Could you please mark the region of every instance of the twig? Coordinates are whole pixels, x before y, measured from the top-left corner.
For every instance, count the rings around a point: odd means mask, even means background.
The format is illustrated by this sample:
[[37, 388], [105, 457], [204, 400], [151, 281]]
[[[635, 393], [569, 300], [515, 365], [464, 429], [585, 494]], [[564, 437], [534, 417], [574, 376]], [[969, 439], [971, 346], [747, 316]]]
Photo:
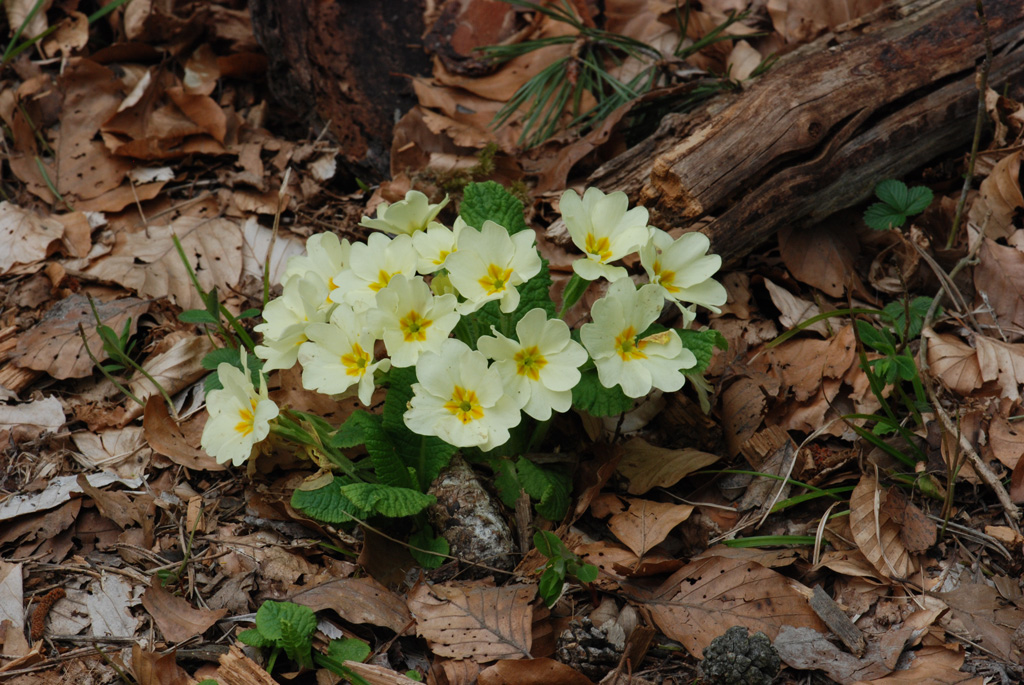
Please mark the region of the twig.
[[993, 58], [993, 54], [989, 27], [984, 10], [983, 0], [976, 0], [976, 9], [983, 31], [985, 50], [985, 56], [980, 67], [978, 78], [979, 101], [972, 146], [960, 198], [958, 202], [952, 227], [946, 242], [946, 249], [951, 249], [955, 242], [961, 223], [969, 190], [972, 184], [975, 166], [979, 149], [985, 114], [985, 104], [988, 78]]

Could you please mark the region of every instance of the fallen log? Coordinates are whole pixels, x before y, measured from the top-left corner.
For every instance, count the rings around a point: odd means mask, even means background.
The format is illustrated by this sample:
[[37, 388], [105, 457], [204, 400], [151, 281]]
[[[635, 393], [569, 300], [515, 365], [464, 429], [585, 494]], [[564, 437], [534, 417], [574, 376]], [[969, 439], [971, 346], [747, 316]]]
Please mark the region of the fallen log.
[[[901, 177], [969, 143], [977, 114], [976, 69], [984, 55], [984, 31], [972, 0], [921, 0], [896, 3], [801, 48], [786, 56], [746, 91], [714, 103], [715, 111], [703, 117], [668, 115], [652, 136], [601, 166], [590, 176], [588, 185], [625, 190], [632, 200], [649, 207], [653, 224], [666, 228], [691, 226], [703, 219], [700, 229], [711, 237], [713, 249], [731, 262], [749, 253], [785, 224], [804, 228], [869, 197], [877, 181]], [[988, 86], [1000, 92], [1005, 85], [1017, 99], [1024, 93], [1024, 2], [985, 2], [994, 58]]]

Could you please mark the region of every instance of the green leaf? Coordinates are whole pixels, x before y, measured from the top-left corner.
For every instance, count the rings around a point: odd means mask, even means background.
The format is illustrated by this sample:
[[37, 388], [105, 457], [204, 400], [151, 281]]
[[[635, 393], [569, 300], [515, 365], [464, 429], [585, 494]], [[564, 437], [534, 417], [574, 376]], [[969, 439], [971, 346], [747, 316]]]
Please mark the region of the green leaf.
[[410, 516], [420, 512], [435, 502], [437, 498], [409, 488], [395, 487], [373, 483], [353, 483], [340, 487], [341, 494], [350, 500], [357, 506], [365, 510], [372, 511], [391, 518]]
[[256, 613], [256, 628], [266, 638], [279, 642], [283, 638], [282, 627], [282, 621], [286, 620], [291, 622], [293, 628], [298, 635], [304, 635], [308, 638], [315, 631], [317, 623], [314, 612], [308, 607], [289, 602], [279, 602], [267, 599]]
[[361, 640], [353, 638], [347, 638], [340, 640], [333, 640], [329, 643], [327, 651], [327, 656], [332, 659], [336, 660], [340, 663], [346, 661], [364, 662], [371, 652], [370, 646], [365, 642]]
[[317, 489], [311, 490], [296, 489], [292, 494], [291, 503], [293, 507], [322, 522], [335, 524], [346, 523], [353, 520], [353, 516], [360, 519], [366, 519], [370, 512], [360, 508], [344, 495], [340, 491], [347, 481], [339, 477], [335, 476], [331, 482]]
[[[243, 371], [239, 350], [225, 347], [213, 350], [203, 357], [201, 364], [203, 368], [215, 371], [206, 378], [204, 385], [206, 393], [224, 388], [216, 371], [221, 363], [227, 363]], [[250, 379], [255, 388], [259, 386], [263, 361], [251, 353], [247, 353], [247, 364], [250, 374]]]
[[633, 400], [625, 395], [619, 386], [611, 388], [606, 388], [601, 384], [596, 369], [590, 369], [581, 373], [581, 380], [572, 391], [572, 401], [575, 408], [596, 417], [614, 416], [629, 411], [633, 408]]
[[896, 374], [903, 380], [910, 381], [918, 377], [918, 371], [914, 359], [906, 353], [891, 357], [893, 365], [896, 370]]
[[871, 228], [877, 230], [887, 230], [900, 227], [907, 221], [907, 215], [884, 203], [874, 203], [864, 212], [864, 221]]
[[696, 367], [684, 370], [689, 374], [703, 373], [708, 367], [715, 347], [724, 350], [728, 350], [728, 341], [719, 331], [711, 329], [700, 331], [688, 329], [677, 330], [684, 348], [689, 349], [695, 356], [697, 360]]
[[485, 221], [490, 220], [504, 227], [511, 235], [527, 228], [523, 215], [523, 206], [521, 201], [509, 192], [500, 184], [493, 181], [487, 181], [482, 183], [471, 183], [465, 188], [463, 201], [459, 209], [460, 215], [467, 224], [479, 230]]
[[[450, 546], [446, 539], [439, 536], [435, 537], [431, 526], [424, 526], [411, 535], [409, 539], [409, 544], [420, 549], [411, 549], [409, 550], [414, 559], [425, 569], [439, 568], [447, 559], [444, 555], [450, 554]], [[419, 551], [421, 549], [438, 553], [434, 554]]]
[[533, 542], [535, 547], [541, 554], [550, 559], [557, 556], [561, 556], [565, 547], [561, 540], [554, 534], [548, 531], [537, 531], [533, 537]]
[[548, 568], [542, 575], [539, 584], [538, 591], [546, 606], [551, 608], [561, 595], [564, 584], [564, 577], [557, 572], [554, 568]]
[[[413, 487], [425, 491], [449, 463], [457, 448], [434, 436], [421, 436], [412, 431], [404, 424], [404, 414], [413, 395], [412, 386], [416, 381], [415, 370], [411, 368], [392, 368], [389, 375], [390, 384], [382, 412], [382, 426], [395, 454], [402, 466], [406, 476], [403, 482], [388, 482], [378, 473], [381, 482], [401, 487]], [[416, 484], [407, 476], [410, 468], [416, 475]]]
[[916, 186], [908, 189], [908, 195], [906, 203], [902, 210], [909, 215], [915, 215], [924, 212], [931, 203], [933, 199], [933, 193], [929, 188], [922, 186]]
[[573, 574], [579, 582], [586, 584], [594, 582], [597, 578], [600, 571], [597, 566], [585, 563], [577, 565], [577, 566]]
[[[905, 307], [905, 300], [901, 299], [885, 305], [883, 318], [889, 321], [901, 339], [908, 340], [914, 339], [920, 334], [926, 314], [931, 305], [933, 298], [925, 296], [920, 296], [913, 299]], [[936, 312], [941, 314], [941, 308]], [[909, 314], [909, 326], [908, 323], [908, 312]]]
[[239, 633], [237, 637], [242, 643], [259, 648], [269, 647], [275, 645], [275, 640], [264, 636], [258, 629], [248, 629]]
[[179, 321], [190, 324], [207, 324], [216, 325], [218, 320], [205, 310], [197, 309], [192, 309], [181, 312], [178, 316]]
[[522, 457], [515, 463], [520, 482], [528, 494], [534, 499], [539, 500], [536, 506], [537, 512], [549, 520], [555, 522], [561, 521], [565, 516], [569, 506], [571, 490], [571, 481], [563, 474], [536, 465]]
[[884, 354], [891, 355], [895, 355], [895, 341], [888, 330], [879, 330], [866, 321], [859, 320], [856, 322], [858, 335], [864, 344]]
[[514, 462], [506, 458], [488, 459], [488, 464], [495, 472], [494, 484], [500, 498], [505, 505], [511, 509], [515, 508], [522, 486], [517, 475]]
[[909, 194], [907, 186], [901, 181], [893, 179], [887, 179], [876, 185], [875, 192], [876, 196], [884, 203], [888, 205], [894, 210], [901, 212], [906, 212]]
[[346, 449], [365, 444], [368, 430], [373, 430], [368, 424], [380, 427], [380, 417], [360, 409], [353, 412], [350, 416], [330, 438], [329, 444], [338, 449]]
[[310, 611], [313, 626], [308, 625], [307, 621], [300, 619], [292, 620], [286, 617], [280, 618], [280, 628], [282, 636], [279, 642], [288, 657], [302, 668], [312, 668], [311, 649], [311, 636], [316, 627], [315, 615]]

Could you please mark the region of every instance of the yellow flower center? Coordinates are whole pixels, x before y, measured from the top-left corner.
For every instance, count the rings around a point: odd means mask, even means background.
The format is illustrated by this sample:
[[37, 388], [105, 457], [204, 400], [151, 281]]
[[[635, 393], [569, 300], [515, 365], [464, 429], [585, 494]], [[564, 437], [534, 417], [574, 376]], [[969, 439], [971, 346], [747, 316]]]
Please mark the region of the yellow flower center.
[[493, 263], [488, 266], [487, 275], [479, 279], [479, 283], [488, 296], [505, 290], [512, 273], [512, 268], [503, 269], [499, 266]]
[[670, 293], [676, 293], [680, 292], [680, 288], [674, 285], [674, 280], [677, 272], [671, 270], [663, 269], [659, 260], [656, 260], [653, 265], [654, 277], [651, 282], [659, 284]]
[[623, 361], [632, 361], [638, 359], [646, 359], [647, 355], [642, 351], [647, 343], [646, 339], [638, 341], [636, 339], [637, 332], [633, 326], [629, 326], [618, 335], [615, 339], [615, 348], [617, 353]]
[[447, 257], [452, 253], [448, 250], [441, 250], [437, 258], [433, 260], [433, 264], [437, 265], [441, 265], [445, 262]]
[[377, 292], [387, 286], [393, 274], [381, 269], [378, 274], [378, 280], [370, 284], [369, 287], [373, 292]]
[[548, 362], [535, 345], [530, 347], [522, 349], [513, 356], [516, 363], [516, 371], [518, 375], [523, 375], [534, 381], [539, 380], [539, 372]]
[[585, 240], [585, 251], [589, 254], [596, 255], [601, 263], [611, 260], [612, 254], [610, 247], [610, 240], [606, 237], [597, 238], [593, 233], [588, 233]]
[[360, 377], [364, 375], [371, 360], [370, 355], [357, 343], [353, 344], [351, 353], [341, 356], [341, 362], [346, 368], [346, 375]]
[[432, 320], [424, 318], [419, 313], [414, 310], [410, 310], [408, 314], [399, 321], [400, 326], [405, 342], [421, 342], [425, 340], [426, 336], [426, 329], [432, 325]]
[[457, 417], [461, 423], [467, 424], [475, 420], [481, 419], [484, 415], [484, 411], [477, 398], [476, 393], [472, 390], [468, 390], [456, 385], [453, 390], [451, 399], [444, 404], [444, 408]]
[[251, 409], [247, 409], [243, 408], [239, 410], [240, 420], [233, 429], [243, 437], [246, 437], [254, 431], [254, 416], [257, 404], [257, 399], [250, 399]]

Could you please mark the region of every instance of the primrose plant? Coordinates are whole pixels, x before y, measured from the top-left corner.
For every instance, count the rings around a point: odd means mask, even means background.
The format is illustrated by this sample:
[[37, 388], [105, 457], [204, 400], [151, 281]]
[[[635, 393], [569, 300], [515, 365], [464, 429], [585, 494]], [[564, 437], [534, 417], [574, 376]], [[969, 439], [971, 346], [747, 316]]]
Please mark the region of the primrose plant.
[[[522, 204], [497, 183], [470, 184], [451, 227], [436, 220], [448, 200], [432, 205], [420, 191], [410, 191], [402, 201], [379, 206], [375, 218], [364, 218], [360, 225], [374, 231], [365, 242], [351, 242], [326, 232], [308, 238], [306, 255], [291, 258], [282, 280], [283, 294], [263, 307], [262, 343], [217, 367], [220, 384], [206, 398], [210, 416], [201, 445], [219, 461], [242, 465], [254, 454], [289, 443], [322, 469], [293, 494], [293, 505], [320, 520], [341, 524], [374, 516], [413, 517], [411, 545], [421, 564], [437, 565], [447, 544], [434, 536], [423, 512], [434, 500], [425, 492], [456, 451], [495, 470], [498, 492], [510, 506], [525, 489], [542, 515], [556, 521], [564, 516], [570, 493], [569, 475], [522, 457], [539, 446], [554, 415], [574, 408], [600, 417], [620, 414], [653, 390], [678, 391], [689, 377], [699, 389], [714, 346], [725, 346], [717, 332], [691, 328], [697, 305], [713, 310], [726, 302], [726, 289], [712, 277], [722, 264], [702, 233], [689, 233], [677, 238], [649, 225], [646, 208], [629, 208], [626, 194], [589, 188], [581, 197], [571, 189], [561, 196], [560, 209], [571, 239], [580, 251], [556, 316], [547, 264], [537, 250], [535, 233], [524, 223]], [[278, 406], [268, 395], [264, 373], [301, 363], [303, 387], [337, 398], [356, 397], [368, 410], [358, 409], [340, 426], [331, 426], [323, 418]], [[607, 281], [607, 288], [576, 331], [566, 322], [566, 314], [594, 281]], [[644, 275], [639, 286], [619, 260], [637, 252]], [[658, 323], [668, 303], [677, 312], [675, 329]]]

